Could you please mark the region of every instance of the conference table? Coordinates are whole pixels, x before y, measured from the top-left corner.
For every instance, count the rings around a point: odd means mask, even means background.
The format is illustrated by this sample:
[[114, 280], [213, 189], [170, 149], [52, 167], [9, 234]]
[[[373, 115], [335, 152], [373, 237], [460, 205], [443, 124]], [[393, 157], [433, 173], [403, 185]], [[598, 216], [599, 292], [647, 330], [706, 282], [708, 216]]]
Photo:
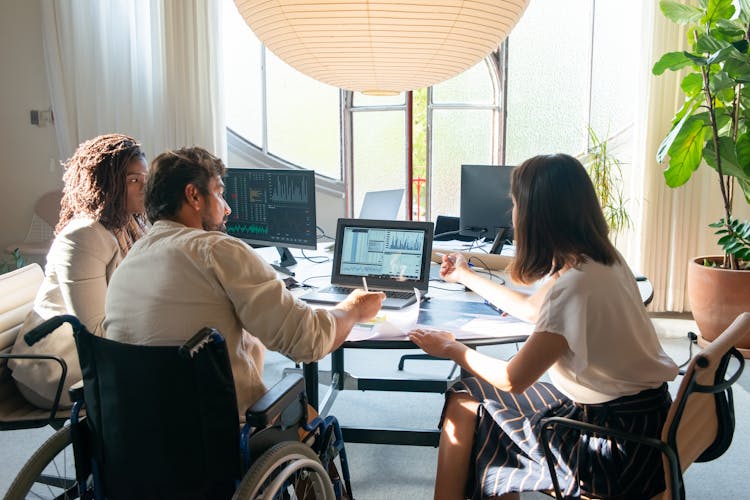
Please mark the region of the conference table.
[[[381, 392], [444, 393], [450, 386], [467, 374], [463, 372], [452, 378], [417, 378], [359, 377], [346, 370], [346, 351], [358, 349], [395, 350], [413, 349], [423, 352], [404, 335], [368, 335], [367, 329], [374, 329], [374, 325], [357, 325], [345, 343], [331, 354], [331, 370], [320, 371], [317, 362], [303, 364], [301, 370], [304, 375], [308, 402], [323, 416], [327, 416], [340, 391], [379, 391], [372, 397], [382, 397]], [[431, 280], [428, 299], [413, 307], [417, 326], [444, 329], [454, 332], [459, 340], [471, 348], [493, 345], [525, 342], [534, 326], [499, 313], [476, 294], [457, 284]], [[386, 428], [363, 425], [355, 426], [341, 426], [345, 442], [429, 446], [437, 446], [439, 442], [439, 431], [437, 427], [428, 429], [412, 428]], [[330, 262], [320, 262], [326, 253], [317, 252], [315, 256], [306, 255], [310, 260], [297, 259], [301, 262], [294, 270], [298, 281], [316, 286], [326, 286], [326, 272], [330, 273]], [[477, 269], [491, 279], [505, 282], [509, 286], [530, 292], [533, 288], [512, 285], [505, 271]], [[645, 304], [649, 302], [654, 294], [649, 280], [636, 275], [638, 287]], [[433, 276], [437, 276], [436, 269], [433, 262]], [[325, 389], [322, 395], [320, 389], [321, 381]]]

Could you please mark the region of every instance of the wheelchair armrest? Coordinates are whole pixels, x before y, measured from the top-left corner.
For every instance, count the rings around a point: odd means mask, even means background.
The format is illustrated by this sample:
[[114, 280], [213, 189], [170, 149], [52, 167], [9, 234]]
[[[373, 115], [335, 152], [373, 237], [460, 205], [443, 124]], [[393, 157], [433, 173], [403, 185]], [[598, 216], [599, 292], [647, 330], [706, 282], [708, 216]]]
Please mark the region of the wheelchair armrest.
[[72, 385], [69, 389], [69, 393], [71, 401], [75, 402], [84, 401], [83, 381], [81, 380]]
[[74, 315], [59, 315], [48, 319], [35, 327], [24, 335], [24, 341], [30, 346], [34, 345], [37, 342], [53, 331], [60, 327], [64, 323], [70, 323], [74, 332], [84, 328], [81, 322]]
[[282, 412], [296, 402], [304, 399], [305, 391], [305, 387], [304, 378], [298, 374], [288, 374], [271, 388], [257, 401], [246, 411], [246, 420], [248, 424], [254, 427], [265, 427], [273, 423]]

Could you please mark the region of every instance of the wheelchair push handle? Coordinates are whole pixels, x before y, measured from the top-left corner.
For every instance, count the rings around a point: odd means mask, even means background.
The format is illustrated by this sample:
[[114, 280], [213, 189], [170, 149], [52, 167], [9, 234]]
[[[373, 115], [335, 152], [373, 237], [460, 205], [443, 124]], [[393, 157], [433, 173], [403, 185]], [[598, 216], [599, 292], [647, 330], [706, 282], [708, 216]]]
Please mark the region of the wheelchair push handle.
[[51, 318], [38, 325], [24, 335], [24, 339], [27, 345], [31, 346], [65, 323], [69, 323], [75, 332], [86, 328], [74, 315], [60, 315]]
[[179, 355], [185, 358], [191, 358], [205, 346], [209, 342], [215, 342], [220, 343], [224, 342], [224, 339], [218, 331], [214, 328], [205, 327], [200, 330], [180, 347], [178, 351]]

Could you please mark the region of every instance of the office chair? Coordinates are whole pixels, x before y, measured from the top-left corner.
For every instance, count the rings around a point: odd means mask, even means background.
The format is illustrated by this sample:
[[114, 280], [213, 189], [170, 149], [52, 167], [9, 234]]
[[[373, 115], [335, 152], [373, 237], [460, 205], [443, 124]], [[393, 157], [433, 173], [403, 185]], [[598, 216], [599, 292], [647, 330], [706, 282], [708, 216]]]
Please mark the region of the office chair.
[[[287, 376], [245, 412], [246, 423], [241, 428], [232, 373], [225, 341], [215, 329], [204, 328], [182, 346], [146, 346], [125, 344], [92, 335], [74, 316], [54, 317], [27, 334], [27, 342], [32, 343], [64, 322], [72, 324], [83, 375], [83, 385], [70, 389], [74, 404], [70, 425], [63, 428], [39, 449], [18, 475], [8, 491], [7, 498], [23, 498], [35, 490], [37, 476], [47, 467], [45, 460], [72, 442], [76, 476], [60, 478], [57, 490], [39, 489], [42, 498], [168, 498], [193, 499], [250, 498], [291, 498], [336, 499], [328, 469], [334, 457], [339, 456], [344, 479], [337, 489], [350, 491], [348, 471], [340, 430], [334, 418], [316, 419], [308, 426], [304, 381], [300, 375]], [[299, 438], [300, 427], [307, 432], [303, 443]]]
[[[716, 459], [726, 451], [731, 443], [735, 425], [732, 386], [739, 378], [744, 368], [744, 359], [734, 346], [742, 337], [750, 332], [750, 311], [740, 314], [724, 332], [689, 363], [666, 419], [660, 439], [645, 437], [622, 430], [602, 427], [561, 417], [551, 417], [543, 421], [541, 441], [554, 486], [556, 499], [562, 498], [554, 466], [555, 459], [550, 450], [549, 443], [552, 432], [561, 427], [575, 429], [585, 433], [634, 441], [662, 451], [666, 490], [655, 497], [659, 499], [685, 500], [683, 473], [693, 462], [704, 462]], [[732, 357], [739, 363], [727, 379], [727, 371]]]
[[[65, 362], [62, 358], [52, 355], [31, 355], [10, 353], [20, 329], [26, 317], [31, 310], [38, 290], [42, 283], [44, 276], [39, 264], [34, 263], [0, 276], [0, 430], [11, 430], [43, 427], [50, 424], [59, 429], [69, 417], [69, 411], [58, 411], [58, 404], [63, 386], [62, 381], [67, 370]], [[7, 365], [9, 359], [44, 359], [60, 365], [63, 375], [58, 385], [55, 402], [50, 409], [41, 409], [28, 402], [19, 391]]]

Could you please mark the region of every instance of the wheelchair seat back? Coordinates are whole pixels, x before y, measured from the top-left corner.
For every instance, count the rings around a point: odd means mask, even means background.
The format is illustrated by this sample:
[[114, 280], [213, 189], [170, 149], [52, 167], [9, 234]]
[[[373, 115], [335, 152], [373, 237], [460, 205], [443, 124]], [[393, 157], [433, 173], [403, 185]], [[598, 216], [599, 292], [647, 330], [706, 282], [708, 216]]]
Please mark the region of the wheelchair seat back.
[[178, 353], [179, 347], [129, 345], [97, 337], [84, 330], [75, 333], [84, 382], [83, 390], [89, 433], [89, 448], [100, 469], [104, 494], [109, 498], [217, 498], [230, 496], [242, 474], [239, 444], [240, 425], [233, 380], [226, 345], [220, 335], [210, 335], [187, 355]]

